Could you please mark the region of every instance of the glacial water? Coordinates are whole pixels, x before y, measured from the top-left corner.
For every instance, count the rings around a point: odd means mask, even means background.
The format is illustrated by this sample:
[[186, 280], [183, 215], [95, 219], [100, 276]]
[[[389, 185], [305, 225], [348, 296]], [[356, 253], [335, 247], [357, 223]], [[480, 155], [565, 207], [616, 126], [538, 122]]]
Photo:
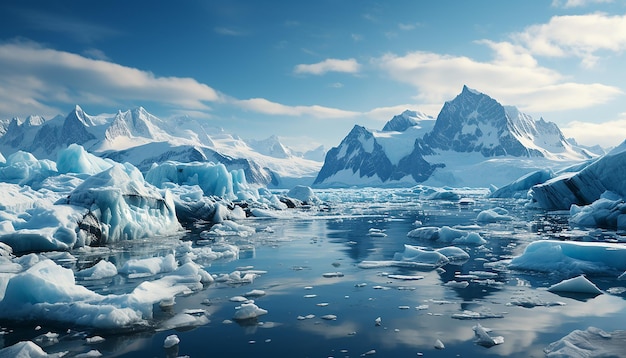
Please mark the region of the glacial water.
[[[486, 264], [520, 255], [527, 243], [546, 237], [576, 237], [569, 234], [564, 216], [525, 209], [522, 201], [485, 199], [481, 191], [466, 191], [465, 196], [474, 200], [460, 206], [457, 200], [421, 200], [408, 189], [322, 191], [317, 194], [330, 204], [328, 210], [307, 212], [279, 219], [246, 219], [245, 224], [256, 228], [256, 233], [244, 237], [235, 235], [219, 238], [240, 248], [239, 258], [205, 262], [205, 270], [214, 275], [227, 274], [236, 270], [257, 272], [257, 277], [250, 283], [215, 282], [198, 291], [177, 297], [173, 306], [165, 308], [155, 307], [153, 327], [185, 310], [205, 311], [210, 321], [202, 326], [161, 330], [154, 328], [111, 331], [96, 331], [88, 328], [50, 322], [1, 322], [0, 348], [24, 340], [37, 341], [48, 353], [65, 352], [68, 358], [94, 349], [107, 357], [340, 357], [378, 356], [383, 357], [481, 357], [486, 356], [543, 357], [545, 347], [574, 330], [594, 326], [608, 332], [621, 329], [626, 318], [625, 283], [612, 276], [588, 277], [605, 293], [594, 297], [577, 294], [559, 295], [546, 291], [547, 287], [566, 278], [558, 273], [517, 272]], [[469, 260], [426, 271], [394, 267], [366, 269], [357, 266], [364, 261], [390, 260], [408, 244], [436, 249], [452, 244], [406, 237], [418, 220], [425, 226], [476, 226], [476, 216], [482, 210], [496, 206], [506, 208], [514, 220], [480, 225], [471, 229], [488, 241], [480, 246], [456, 245], [469, 253]], [[170, 252], [178, 240], [198, 240], [206, 225], [199, 224], [182, 237], [126, 242], [98, 250], [72, 252], [79, 261], [64, 264], [76, 270], [103, 258], [120, 265], [128, 259], [161, 256]], [[120, 276], [81, 284], [100, 293], [128, 293], [141, 282], [153, 278]], [[264, 295], [251, 299], [268, 314], [242, 322], [232, 320], [239, 302], [232, 302], [230, 298], [244, 295], [253, 290], [263, 290]], [[473, 327], [478, 324], [489, 329], [489, 335], [503, 337], [504, 343], [489, 347], [477, 344]], [[165, 337], [176, 333], [181, 343], [169, 349], [163, 347]], [[47, 342], [40, 336], [47, 332], [58, 333], [58, 339]], [[101, 342], [87, 343], [85, 338], [96, 335], [103, 337]], [[468, 282], [467, 288], [450, 282]], [[372, 235], [370, 228], [384, 234]], [[445, 347], [435, 347], [438, 339]], [[203, 239], [199, 244], [212, 245]]]

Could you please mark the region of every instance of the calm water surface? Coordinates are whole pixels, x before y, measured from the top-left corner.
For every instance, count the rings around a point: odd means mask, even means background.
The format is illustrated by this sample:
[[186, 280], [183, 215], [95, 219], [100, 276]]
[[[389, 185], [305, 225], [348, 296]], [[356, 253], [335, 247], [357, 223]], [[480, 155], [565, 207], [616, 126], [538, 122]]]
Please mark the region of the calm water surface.
[[[57, 344], [46, 348], [47, 352], [99, 350], [104, 356], [141, 357], [342, 357], [376, 356], [387, 357], [478, 357], [483, 356], [544, 357], [544, 347], [574, 330], [594, 326], [607, 331], [622, 329], [626, 314], [625, 294], [604, 294], [596, 297], [580, 296], [564, 297], [547, 292], [545, 288], [563, 279], [560, 275], [501, 271], [485, 268], [484, 264], [520, 254], [527, 243], [542, 237], [537, 231], [546, 228], [545, 214], [528, 211], [513, 201], [491, 201], [477, 197], [475, 204], [461, 207], [456, 202], [438, 201], [422, 201], [401, 191], [382, 190], [376, 195], [369, 194], [369, 199], [356, 202], [336, 202], [329, 213], [297, 219], [252, 219], [244, 223], [257, 228], [257, 233], [249, 237], [230, 237], [225, 239], [241, 248], [239, 260], [215, 260], [205, 269], [212, 274], [221, 274], [244, 268], [265, 271], [252, 284], [232, 285], [217, 282], [188, 296], [178, 297], [172, 312], [162, 312], [157, 308], [156, 320], [165, 319], [185, 309], [203, 309], [209, 312], [210, 324], [187, 330], [128, 332], [92, 332], [73, 328], [89, 335], [99, 334], [107, 339], [102, 343], [87, 345], [80, 339], [70, 339], [67, 335]], [[506, 207], [516, 221], [483, 225], [476, 230], [489, 242], [482, 246], [458, 246], [470, 253], [471, 259], [459, 265], [448, 264], [443, 270], [419, 271], [400, 268], [362, 269], [356, 265], [365, 260], [389, 260], [407, 244], [439, 248], [447, 244], [416, 240], [406, 237], [417, 219], [427, 226], [473, 225], [478, 211], [495, 206]], [[265, 290], [266, 295], [255, 299], [255, 304], [269, 312], [255, 320], [242, 323], [231, 322], [237, 304], [228, 300], [253, 289]], [[166, 253], [174, 240], [146, 244], [134, 243], [120, 246], [115, 260], [122, 261], [134, 257], [148, 257], [160, 252]], [[2, 338], [7, 346], [23, 339], [30, 339], [46, 330], [64, 332], [68, 328], [40, 323], [44, 329], [34, 332], [32, 323], [11, 327], [15, 332]], [[504, 344], [488, 348], [476, 344], [472, 327], [478, 323], [492, 330], [491, 336], [504, 336]], [[89, 288], [102, 292], [126, 292], [138, 282], [117, 277], [110, 281], [95, 283]], [[463, 278], [470, 283], [466, 288], [445, 286], [457, 276], [477, 272], [482, 276], [477, 279]], [[624, 284], [610, 277], [591, 277], [602, 290]], [[477, 312], [495, 317], [482, 319], [458, 319], [453, 317], [466, 311]], [[170, 350], [163, 349], [164, 338], [175, 333], [182, 342]], [[520, 300], [549, 303], [560, 302], [566, 304], [527, 307], [511, 304]], [[388, 278], [387, 274], [424, 275], [422, 280], [401, 280]], [[368, 236], [369, 228], [383, 229], [387, 237]], [[433, 348], [438, 338], [446, 347], [442, 350]], [[196, 240], [198, 233], [189, 233], [184, 240]], [[558, 228], [558, 223], [548, 222], [548, 230]], [[322, 319], [323, 315], [337, 315], [335, 320]], [[324, 277], [338, 271], [341, 277]], [[308, 315], [315, 315], [308, 319], [297, 319]], [[374, 323], [380, 317], [380, 326]]]

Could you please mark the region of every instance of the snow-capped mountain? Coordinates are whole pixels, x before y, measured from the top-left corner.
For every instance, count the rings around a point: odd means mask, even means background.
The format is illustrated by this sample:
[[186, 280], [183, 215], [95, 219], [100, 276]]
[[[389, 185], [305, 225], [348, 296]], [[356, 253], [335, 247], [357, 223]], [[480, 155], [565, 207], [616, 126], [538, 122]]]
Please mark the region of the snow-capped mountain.
[[89, 152], [121, 162], [129, 162], [135, 165], [141, 170], [148, 170], [153, 163], [160, 163], [167, 160], [175, 160], [183, 162], [200, 161], [220, 162], [226, 165], [229, 170], [243, 169], [249, 182], [266, 185], [270, 184], [279, 185], [286, 180], [291, 183], [300, 180], [304, 184], [310, 184], [323, 163], [301, 158], [293, 158], [275, 135], [264, 141], [253, 142], [263, 150], [257, 151], [240, 138], [226, 133], [222, 130], [209, 127], [199, 121], [186, 117], [175, 118], [169, 121], [165, 121], [149, 113], [142, 107], [116, 113], [93, 116], [86, 114], [78, 105], [66, 117], [58, 116], [48, 120], [33, 115], [23, 121], [17, 118], [2, 123], [9, 123], [2, 126], [4, 133], [0, 133], [0, 152], [6, 156], [20, 150], [31, 152], [38, 158], [56, 160], [58, 152], [73, 143], [80, 144]]
[[[338, 147], [334, 147], [327, 153], [324, 165], [320, 171], [314, 183], [319, 186], [380, 185], [384, 184], [399, 185], [425, 181], [439, 165], [432, 165], [424, 160], [423, 155], [432, 154], [428, 147], [424, 146], [421, 139], [426, 131], [430, 130], [434, 122], [433, 118], [412, 116], [416, 112], [405, 111], [402, 115], [396, 116], [385, 125], [386, 130], [382, 131], [369, 130], [361, 126], [355, 125]], [[402, 131], [392, 131], [388, 128], [404, 129]], [[415, 123], [405, 128], [406, 122]]]
[[526, 157], [560, 157], [564, 159], [582, 159], [580, 154], [566, 140], [556, 124], [542, 120], [534, 121], [530, 116], [519, 111], [516, 107], [510, 106], [506, 107], [487, 95], [464, 86], [461, 93], [451, 101], [446, 102], [439, 114], [433, 130], [424, 137], [424, 141], [434, 149], [462, 152], [480, 152], [484, 157], [503, 156]]
[[489, 96], [464, 86], [461, 93], [452, 100], [445, 103], [436, 120], [418, 112], [406, 111], [387, 122], [382, 131], [370, 130], [356, 125], [339, 146], [330, 150], [315, 182], [319, 186], [384, 185], [394, 186], [409, 183], [430, 183], [434, 185], [461, 185], [478, 186], [501, 185], [521, 176], [527, 172], [546, 165], [552, 166], [590, 159], [599, 155], [571, 144], [566, 140], [557, 125], [542, 118], [536, 121], [513, 106], [504, 106]]
[[434, 118], [423, 113], [409, 110], [405, 110], [402, 114], [394, 116], [393, 118], [386, 123], [382, 130], [383, 131], [392, 131], [403, 132], [409, 128], [418, 125], [421, 121], [426, 120], [433, 120]]

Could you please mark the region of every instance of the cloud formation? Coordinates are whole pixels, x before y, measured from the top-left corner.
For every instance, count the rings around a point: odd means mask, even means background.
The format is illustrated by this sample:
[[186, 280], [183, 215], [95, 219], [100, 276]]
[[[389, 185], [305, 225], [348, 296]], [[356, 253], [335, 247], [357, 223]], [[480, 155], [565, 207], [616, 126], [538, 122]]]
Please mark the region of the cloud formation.
[[553, 70], [539, 66], [532, 56], [519, 47], [506, 42], [502, 43], [482, 41], [494, 51], [494, 57], [492, 61], [481, 62], [465, 56], [442, 55], [430, 52], [412, 52], [405, 55], [388, 54], [373, 61], [381, 69], [394, 80], [411, 85], [417, 89], [417, 100], [426, 105], [434, 106], [452, 98], [461, 91], [462, 86], [466, 84], [507, 104], [517, 105], [522, 110], [534, 112], [556, 111], [585, 108], [610, 101], [622, 93], [618, 88], [597, 83], [587, 84], [569, 82], [565, 77]]
[[562, 131], [566, 137], [574, 137], [579, 144], [588, 145], [594, 145], [599, 144], [604, 147], [616, 146], [622, 143], [626, 137], [626, 113], [623, 113], [619, 119], [602, 123], [594, 123], [578, 121], [572, 121], [561, 127]]
[[263, 98], [250, 98], [252, 99], [240, 100], [233, 100], [233, 104], [244, 109], [260, 113], [271, 115], [296, 116], [309, 116], [317, 118], [347, 118], [359, 115], [360, 113], [316, 105], [306, 106], [290, 106], [270, 101]]
[[332, 72], [355, 73], [359, 72], [361, 66], [356, 59], [352, 58], [344, 60], [330, 58], [318, 63], [312, 64], [300, 64], [294, 67], [294, 73], [299, 74], [303, 74], [322, 75], [328, 72]]
[[600, 13], [566, 16], [553, 16], [548, 23], [530, 26], [523, 31], [512, 35], [512, 39], [536, 56], [555, 57], [579, 57], [584, 67], [593, 67], [599, 59], [597, 52], [604, 51], [618, 53], [626, 50], [626, 15], [620, 16], [611, 16]]
[[568, 8], [581, 7], [586, 6], [591, 4], [610, 3], [614, 2], [612, 1], [614, 0], [553, 0], [552, 2], [552, 6], [555, 7], [561, 7]]

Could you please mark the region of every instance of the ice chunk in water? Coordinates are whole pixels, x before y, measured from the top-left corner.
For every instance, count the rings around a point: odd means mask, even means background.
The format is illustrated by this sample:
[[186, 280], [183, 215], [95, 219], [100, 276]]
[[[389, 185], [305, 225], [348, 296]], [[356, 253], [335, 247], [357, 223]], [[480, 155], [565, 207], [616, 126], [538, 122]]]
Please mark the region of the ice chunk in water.
[[244, 303], [236, 310], [233, 319], [236, 320], [243, 320], [252, 319], [257, 317], [268, 313], [268, 311], [258, 307], [258, 306], [253, 303]]
[[180, 340], [177, 335], [173, 334], [166, 337], [164, 341], [163, 347], [167, 349], [172, 347], [180, 343]]
[[548, 288], [548, 291], [555, 292], [564, 292], [581, 293], [598, 295], [603, 293], [598, 287], [582, 275], [581, 275], [574, 278], [568, 279], [555, 284]]

